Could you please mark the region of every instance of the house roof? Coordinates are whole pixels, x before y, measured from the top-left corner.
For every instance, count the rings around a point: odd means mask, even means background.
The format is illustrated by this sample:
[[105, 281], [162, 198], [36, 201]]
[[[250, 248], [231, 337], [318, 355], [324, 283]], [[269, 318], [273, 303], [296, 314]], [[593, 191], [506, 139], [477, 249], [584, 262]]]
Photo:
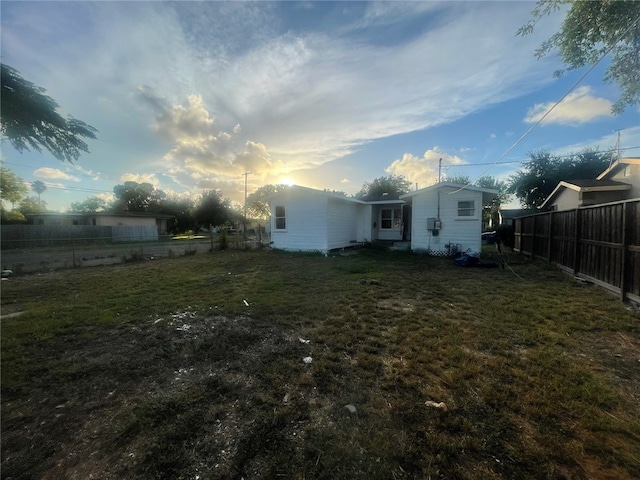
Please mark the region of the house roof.
[[640, 163], [640, 157], [627, 157], [625, 158], [620, 158], [615, 161], [604, 171], [596, 178], [599, 180], [604, 179], [615, 173], [616, 171], [625, 166], [630, 164], [634, 164], [639, 165]]
[[454, 188], [455, 191], [449, 193], [455, 193], [458, 191], [468, 191], [481, 192], [483, 195], [483, 204], [488, 204], [500, 193], [496, 190], [483, 188], [470, 185], [465, 185], [446, 182], [441, 182], [430, 186], [414, 191], [408, 193], [400, 196], [400, 199], [410, 199], [415, 196], [428, 192], [444, 188]]
[[339, 193], [322, 190], [296, 185], [291, 185], [286, 188], [266, 197], [265, 199], [268, 203], [273, 199], [278, 197], [284, 193], [295, 191], [305, 192], [324, 195], [330, 198], [334, 198], [345, 201], [360, 204], [402, 204], [407, 203], [403, 200], [400, 200], [397, 195], [358, 198], [345, 196]]
[[503, 219], [512, 219], [518, 217], [527, 215], [531, 213], [530, 210], [524, 209], [502, 209], [501, 208], [500, 213], [502, 215]]
[[607, 179], [579, 179], [575, 180], [561, 181], [542, 204], [540, 208], [544, 208], [553, 203], [553, 199], [563, 190], [567, 188], [580, 193], [588, 192], [609, 191], [622, 191], [632, 189], [631, 185], [626, 183]]
[[366, 202], [356, 198], [344, 196], [344, 195], [339, 193], [322, 190], [296, 185], [291, 185], [282, 190], [267, 196], [264, 200], [269, 203], [271, 200], [291, 191], [297, 191], [310, 193], [319, 194], [332, 198], [343, 200], [354, 203], [365, 204]]

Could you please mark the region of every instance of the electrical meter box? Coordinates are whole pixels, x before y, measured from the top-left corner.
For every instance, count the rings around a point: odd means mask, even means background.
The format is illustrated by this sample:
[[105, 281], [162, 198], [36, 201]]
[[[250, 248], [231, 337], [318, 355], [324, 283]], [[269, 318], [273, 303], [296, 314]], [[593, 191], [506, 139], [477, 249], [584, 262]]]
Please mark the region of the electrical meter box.
[[437, 236], [439, 233], [439, 231], [442, 227], [441, 220], [434, 217], [431, 218], [427, 218], [427, 230], [431, 231], [433, 236]]

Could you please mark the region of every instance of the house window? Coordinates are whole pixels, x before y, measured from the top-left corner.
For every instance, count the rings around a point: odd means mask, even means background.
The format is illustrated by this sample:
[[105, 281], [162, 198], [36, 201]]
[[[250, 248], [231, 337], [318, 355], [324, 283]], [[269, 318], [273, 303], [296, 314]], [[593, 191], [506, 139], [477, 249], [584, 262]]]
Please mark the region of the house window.
[[401, 229], [402, 221], [402, 213], [400, 208], [393, 209], [389, 208], [382, 208], [381, 211], [380, 229]]
[[283, 206], [276, 206], [275, 209], [275, 229], [278, 230], [285, 230], [286, 228], [286, 224], [285, 207]]
[[475, 217], [475, 203], [472, 199], [471, 201], [458, 201], [458, 206], [457, 210], [458, 214], [458, 217], [467, 217], [465, 218]]

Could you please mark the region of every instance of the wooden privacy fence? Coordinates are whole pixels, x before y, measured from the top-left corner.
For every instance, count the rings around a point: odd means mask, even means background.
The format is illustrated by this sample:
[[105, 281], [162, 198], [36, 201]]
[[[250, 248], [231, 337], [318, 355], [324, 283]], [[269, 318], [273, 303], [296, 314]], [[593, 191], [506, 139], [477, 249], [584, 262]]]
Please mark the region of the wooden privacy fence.
[[537, 214], [516, 218], [514, 222], [515, 250], [526, 255], [546, 260], [575, 275], [584, 278], [619, 294], [623, 301], [627, 299], [640, 303], [640, 198], [564, 211], [556, 211]]

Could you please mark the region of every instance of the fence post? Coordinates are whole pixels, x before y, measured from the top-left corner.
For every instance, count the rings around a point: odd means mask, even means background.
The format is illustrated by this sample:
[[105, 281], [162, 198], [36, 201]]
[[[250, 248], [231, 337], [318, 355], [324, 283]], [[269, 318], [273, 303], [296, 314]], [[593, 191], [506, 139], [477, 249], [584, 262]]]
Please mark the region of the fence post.
[[622, 245], [621, 262], [622, 262], [620, 290], [620, 299], [624, 302], [626, 298], [626, 293], [628, 286], [628, 280], [629, 276], [628, 271], [631, 265], [627, 265], [627, 251], [629, 243], [629, 226], [628, 217], [629, 203], [625, 201], [622, 206]]
[[548, 238], [547, 259], [547, 263], [551, 263], [552, 244], [553, 238], [553, 221], [554, 213], [552, 210], [549, 214], [548, 219]]
[[531, 259], [535, 258], [535, 254], [536, 250], [535, 245], [536, 247], [536, 239], [537, 221], [538, 217], [536, 214], [533, 218], [532, 234], [531, 253]]
[[580, 237], [582, 233], [582, 218], [581, 211], [578, 207], [575, 211], [576, 218], [575, 220], [574, 243], [574, 260], [573, 273], [575, 276], [578, 272], [579, 274], [580, 258], [581, 251], [580, 246]]

